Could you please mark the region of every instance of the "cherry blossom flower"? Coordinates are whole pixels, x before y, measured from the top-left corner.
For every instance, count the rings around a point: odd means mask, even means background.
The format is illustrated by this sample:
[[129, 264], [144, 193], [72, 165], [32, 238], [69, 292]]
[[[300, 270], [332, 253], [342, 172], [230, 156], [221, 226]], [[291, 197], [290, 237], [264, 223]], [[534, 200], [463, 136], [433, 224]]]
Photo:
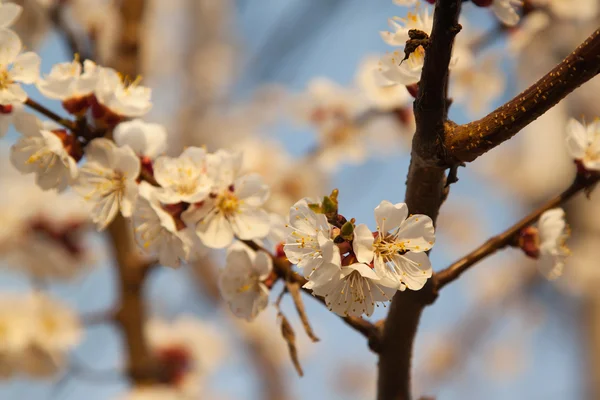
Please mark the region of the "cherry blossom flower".
[[[64, 102], [69, 100], [74, 101], [82, 98], [87, 106], [85, 98], [93, 93], [97, 84], [97, 67], [95, 63], [89, 60], [84, 60], [83, 67], [77, 56], [72, 62], [67, 62], [54, 65], [49, 74], [44, 78], [39, 80], [36, 85], [42, 94], [48, 98], [60, 100]], [[83, 111], [88, 107], [80, 106]]]
[[566, 141], [568, 150], [571, 156], [576, 160], [581, 163], [586, 170], [595, 171], [600, 171], [600, 120], [587, 125], [581, 123], [574, 119], [570, 119], [567, 125], [567, 137]]
[[393, 204], [387, 201], [382, 201], [375, 209], [375, 217], [377, 224], [377, 232], [375, 236], [364, 224], [356, 226], [353, 247], [358, 261], [367, 264], [373, 263], [375, 271], [379, 277], [387, 277], [396, 282], [396, 288], [400, 290], [410, 289], [415, 290], [421, 289], [432, 274], [432, 267], [426, 252], [431, 249], [435, 240], [433, 222], [427, 215], [408, 215], [408, 209], [405, 203]]
[[[62, 191], [77, 178], [78, 173], [76, 161], [69, 153], [59, 135], [63, 133], [58, 125], [48, 121], [42, 122], [35, 116], [25, 113], [18, 113], [14, 119], [15, 128], [23, 135], [11, 148], [10, 158], [14, 167], [24, 174], [32, 173], [36, 174], [36, 182], [43, 190], [55, 189]], [[60, 136], [67, 137], [65, 134]]]
[[173, 388], [177, 390], [180, 396], [189, 396], [188, 398], [199, 398], [202, 385], [202, 380], [216, 368], [226, 354], [226, 348], [222, 337], [214, 326], [203, 322], [190, 315], [183, 315], [173, 321], [169, 321], [155, 318], [149, 320], [144, 327], [147, 335], [150, 349], [158, 363], [163, 381]]
[[518, 15], [517, 10], [521, 8], [523, 4], [523, 0], [493, 0], [493, 2], [491, 5], [492, 10], [498, 19], [503, 23], [508, 26], [514, 26], [519, 23], [520, 18], [519, 13]]
[[21, 53], [22, 45], [20, 38], [13, 32], [9, 30], [4, 29], [0, 31], [0, 105], [4, 106], [19, 103], [23, 103], [27, 98], [27, 94], [21, 87], [19, 83], [32, 84], [39, 78], [39, 73], [40, 59], [38, 55], [32, 52]]
[[139, 193], [132, 217], [136, 239], [143, 251], [152, 255], [157, 255], [161, 264], [166, 266], [177, 267], [184, 261], [190, 260], [197, 252], [201, 251], [199, 244], [195, 242], [193, 232], [184, 225], [177, 215], [172, 215], [159, 202], [157, 189], [146, 182], [141, 182], [138, 187]]
[[93, 222], [97, 224], [99, 230], [104, 230], [120, 211], [123, 216], [127, 217], [131, 216], [137, 193], [137, 185], [136, 181], [140, 172], [140, 161], [133, 151], [128, 146], [118, 147], [109, 139], [99, 138], [94, 140], [86, 147], [86, 157], [87, 161], [81, 168], [78, 180], [74, 185], [75, 190], [81, 194], [85, 200], [94, 204], [91, 214]]
[[420, 11], [416, 10], [407, 14], [406, 18], [396, 17], [388, 19], [388, 25], [394, 32], [384, 31], [380, 32], [382, 39], [388, 44], [392, 46], [404, 46], [409, 38], [408, 31], [415, 29], [430, 34], [433, 26], [433, 16], [431, 15], [428, 7], [423, 7]]
[[[411, 102], [412, 98], [406, 88], [399, 85], [394, 85], [392, 81], [384, 78], [383, 74], [378, 73], [380, 65], [378, 57], [368, 57], [363, 61], [359, 67], [356, 78], [357, 84], [373, 107], [379, 110], [388, 111], [400, 108], [406, 106]], [[414, 62], [414, 59], [409, 62]]]
[[213, 182], [207, 174], [207, 155], [205, 149], [196, 147], [187, 147], [179, 157], [175, 158], [164, 156], [157, 158], [153, 165], [155, 179], [162, 186], [158, 193], [162, 203], [169, 204], [175, 204], [180, 202], [193, 203], [198, 203], [204, 201], [209, 194], [213, 186]]
[[361, 316], [362, 314], [371, 315], [377, 302], [389, 301], [396, 292], [397, 283], [387, 278], [383, 278], [367, 265], [362, 263], [354, 263], [343, 267], [330, 263], [321, 265], [311, 278], [310, 285], [304, 287], [312, 288], [313, 293], [324, 298], [327, 306], [330, 310], [341, 316]]
[[228, 303], [233, 313], [238, 317], [251, 321], [268, 305], [269, 289], [264, 283], [272, 270], [272, 261], [270, 256], [262, 251], [253, 252], [239, 242], [228, 248], [225, 268], [221, 273], [219, 280], [219, 286], [222, 296]]
[[[105, 107], [113, 114], [119, 117], [140, 117], [146, 114], [152, 108], [151, 97], [151, 89], [139, 85], [139, 78], [130, 82], [127, 78], [122, 78], [116, 71], [110, 68], [99, 68], [97, 85], [95, 91], [95, 96], [98, 104]], [[97, 106], [94, 113], [97, 118], [101, 118], [105, 117], [102, 110], [98, 110]]]
[[119, 146], [128, 146], [141, 158], [146, 158], [153, 160], [164, 153], [167, 148], [167, 131], [162, 125], [154, 123], [149, 123], [145, 122], [140, 119], [123, 122], [117, 125], [113, 133], [114, 142]]
[[565, 221], [565, 212], [560, 208], [554, 208], [543, 213], [540, 218], [538, 223], [539, 235], [539, 258], [538, 265], [541, 272], [547, 278], [552, 280], [557, 278], [562, 274], [566, 257], [570, 255], [570, 251], [566, 246], [566, 241], [570, 233]]
[[425, 51], [423, 47], [419, 46], [409, 55], [408, 59], [402, 61], [404, 57], [404, 54], [397, 51], [384, 55], [381, 60], [380, 72], [383, 78], [395, 85], [411, 85], [419, 82], [424, 61]]
[[339, 250], [331, 238], [331, 228], [325, 215], [316, 213], [308, 207], [309, 199], [302, 199], [295, 204], [290, 208], [289, 223], [289, 228], [291, 232], [288, 236], [284, 245], [284, 251], [289, 261], [303, 270], [303, 275], [308, 278], [315, 270], [325, 263], [333, 263], [339, 267], [340, 263], [340, 255]]
[[31, 334], [28, 349], [24, 355], [22, 368], [32, 376], [50, 376], [56, 374], [65, 364], [67, 360], [67, 353], [76, 347], [80, 342], [83, 336], [82, 328], [79, 320], [74, 311], [62, 303], [42, 293], [33, 293], [28, 297], [29, 316], [32, 320], [34, 325]]
[[250, 240], [263, 238], [268, 234], [270, 227], [268, 213], [261, 208], [269, 196], [269, 187], [263, 183], [260, 175], [252, 174], [238, 177], [241, 166], [241, 154], [220, 150], [209, 156], [207, 162], [207, 172], [213, 183], [213, 187], [208, 198], [202, 202], [193, 204], [182, 215], [183, 219], [188, 225], [195, 226], [196, 232], [206, 246], [212, 248], [223, 248], [229, 245], [235, 236], [243, 240]]

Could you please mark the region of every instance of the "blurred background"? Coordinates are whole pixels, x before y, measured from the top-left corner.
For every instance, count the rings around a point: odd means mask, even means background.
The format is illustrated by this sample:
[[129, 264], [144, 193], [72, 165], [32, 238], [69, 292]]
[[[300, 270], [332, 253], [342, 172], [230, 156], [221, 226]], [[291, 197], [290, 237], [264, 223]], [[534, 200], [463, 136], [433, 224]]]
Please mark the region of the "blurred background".
[[[395, 5], [391, 0], [149, 0], [145, 3], [139, 74], [153, 90], [154, 108], [146, 119], [167, 125], [171, 155], [190, 145], [244, 150], [246, 169], [260, 172], [273, 189], [269, 209], [285, 216], [290, 205], [304, 196], [321, 196], [339, 187], [341, 213], [374, 228], [373, 209], [382, 200], [403, 201], [413, 125], [410, 94], [405, 90], [385, 103], [373, 100], [372, 70], [379, 57], [391, 48], [382, 41], [379, 32], [387, 29], [387, 18], [405, 15], [411, 9]], [[483, 262], [442, 293], [438, 301], [426, 310], [418, 333], [414, 364], [414, 395], [430, 395], [440, 399], [600, 399], [600, 245], [600, 198], [596, 192], [588, 202], [579, 197], [565, 207], [573, 235], [568, 243], [573, 253], [561, 278], [548, 283], [519, 251], [508, 249]], [[316, 301], [306, 297], [307, 313], [320, 341], [312, 344], [302, 330], [290, 300], [286, 297], [281, 308], [295, 327], [304, 377], [298, 377], [290, 362], [272, 307], [251, 323], [234, 318], [215, 290], [215, 278], [224, 255], [216, 252], [204, 261], [175, 270], [163, 267], [154, 269], [145, 286], [146, 303], [154, 322], [157, 347], [166, 336], [182, 336], [181, 319], [194, 319], [205, 333], [191, 335], [196, 356], [210, 361], [196, 377], [200, 399], [265, 399], [275, 386], [281, 399], [373, 399], [376, 385], [376, 359], [362, 338]], [[0, 399], [116, 399], [127, 394], [129, 385], [121, 373], [125, 346], [117, 328], [101, 318], [119, 302], [110, 245], [102, 234], [96, 233], [74, 197], [44, 193], [12, 169], [5, 154], [17, 136], [12, 130], [4, 140], [0, 174], [2, 239], [23, 231], [18, 250], [4, 248], [0, 289], [7, 294], [42, 289], [75, 310], [85, 328], [81, 342], [53, 373], [9, 376], [0, 386]], [[565, 125], [570, 117], [592, 120], [600, 114], [600, 81], [596, 77], [509, 142], [459, 171], [460, 182], [454, 184], [437, 223], [437, 244], [431, 255], [435, 270], [443, 268], [512, 223], [541, 202], [566, 188], [576, 171], [564, 148]], [[474, 60], [470, 67], [452, 74], [450, 118], [459, 124], [481, 117], [528, 86], [564, 58], [598, 26], [597, 1], [534, 1], [516, 28], [502, 28], [490, 10], [465, 3], [459, 40], [468, 44]], [[75, 47], [83, 58], [93, 55], [100, 64], [115, 62], [115, 47], [120, 31], [117, 2], [97, 0], [23, 0], [24, 13], [15, 28], [28, 48], [41, 55], [44, 74], [56, 63], [71, 60]], [[78, 251], [65, 251], [64, 242], [48, 240], [48, 231], [37, 226], [40, 216], [74, 235]], [[318, 117], [326, 107], [338, 109], [354, 123], [331, 126]], [[59, 114], [61, 104], [44, 100], [34, 88], [28, 94]], [[382, 319], [388, 310], [380, 307], [370, 319]]]

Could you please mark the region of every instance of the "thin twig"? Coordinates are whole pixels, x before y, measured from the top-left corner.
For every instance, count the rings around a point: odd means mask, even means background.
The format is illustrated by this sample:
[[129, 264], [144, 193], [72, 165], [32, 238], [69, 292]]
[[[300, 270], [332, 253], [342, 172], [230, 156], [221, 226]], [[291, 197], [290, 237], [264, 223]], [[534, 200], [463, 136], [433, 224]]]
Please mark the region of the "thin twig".
[[303, 325], [305, 331], [309, 338], [314, 342], [318, 342], [319, 338], [315, 334], [310, 323], [304, 307], [303, 301], [301, 295], [300, 284], [296, 282], [292, 282], [286, 281], [285, 283], [286, 287], [292, 298], [296, 309]]
[[38, 112], [68, 129], [77, 133], [78, 129], [78, 125], [74, 121], [64, 118], [48, 109], [30, 98], [28, 98], [24, 104]]
[[578, 193], [594, 186], [600, 180], [599, 176], [588, 179], [578, 177], [569, 188], [559, 195], [551, 199], [516, 223], [504, 232], [490, 239], [473, 251], [443, 270], [437, 273], [435, 281], [438, 290], [457, 279], [466, 271], [471, 267], [480, 261], [499, 250], [509, 245], [516, 235], [520, 233], [522, 229], [536, 222], [543, 213], [548, 210], [557, 207], [570, 199]]

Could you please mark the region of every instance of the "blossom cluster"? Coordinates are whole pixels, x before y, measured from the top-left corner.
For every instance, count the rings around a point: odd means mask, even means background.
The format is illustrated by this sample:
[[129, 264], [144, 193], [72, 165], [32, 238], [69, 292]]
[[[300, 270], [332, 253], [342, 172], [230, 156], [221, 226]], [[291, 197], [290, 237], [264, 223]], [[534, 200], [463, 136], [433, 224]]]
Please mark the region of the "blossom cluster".
[[403, 203], [394, 204], [383, 200], [375, 209], [376, 231], [372, 232], [365, 224], [355, 225], [338, 214], [330, 218], [306, 198], [295, 204], [290, 210], [289, 223], [290, 232], [284, 244], [284, 250], [288, 259], [299, 267], [308, 281], [304, 287], [311, 290], [316, 295], [323, 297], [329, 309], [342, 316], [372, 315], [376, 303], [389, 301], [397, 290], [420, 290], [432, 274], [432, 267], [426, 252], [431, 249], [435, 241], [433, 222], [427, 215], [409, 215], [407, 206]]
[[2, 337], [0, 344], [0, 374], [5, 377], [23, 374], [36, 377], [52, 377], [64, 366], [67, 360], [67, 353], [79, 344], [82, 338], [82, 332], [79, 320], [70, 308], [54, 299], [41, 293], [19, 294], [12, 294], [4, 293], [0, 299], [0, 330]]

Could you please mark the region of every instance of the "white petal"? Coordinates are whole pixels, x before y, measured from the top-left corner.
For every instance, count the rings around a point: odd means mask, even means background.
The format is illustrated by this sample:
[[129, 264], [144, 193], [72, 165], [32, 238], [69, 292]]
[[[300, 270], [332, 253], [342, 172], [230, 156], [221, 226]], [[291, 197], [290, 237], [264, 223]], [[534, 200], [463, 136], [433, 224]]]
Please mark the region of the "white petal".
[[273, 262], [271, 256], [263, 251], [257, 251], [254, 258], [253, 263], [253, 269], [261, 279], [265, 279], [269, 275], [272, 270], [273, 266]]
[[418, 214], [420, 215], [412, 215], [401, 224], [397, 234], [397, 239], [404, 242], [405, 248], [414, 252], [421, 252], [430, 250], [435, 241], [435, 236], [433, 222], [430, 217]]
[[21, 14], [22, 10], [22, 7], [14, 3], [5, 3], [0, 5], [0, 28], [6, 28], [12, 25], [18, 18]]
[[259, 238], [263, 238], [268, 234], [270, 227], [268, 213], [262, 209], [242, 208], [239, 211], [231, 220], [232, 229], [241, 240], [249, 240]]
[[421, 289], [432, 275], [432, 270], [431, 263], [428, 257], [425, 253], [417, 253], [409, 252], [401, 256], [395, 258], [402, 267], [401, 275], [399, 276], [403, 283], [411, 290], [417, 290]]
[[32, 52], [26, 52], [17, 56], [10, 72], [11, 77], [16, 81], [22, 82], [27, 84], [31, 84], [35, 82], [39, 79], [39, 72], [41, 60], [37, 54]]
[[405, 203], [392, 204], [391, 202], [384, 200], [376, 207], [374, 212], [377, 225], [377, 230], [382, 233], [390, 231], [400, 226], [408, 215], [408, 208]]
[[566, 128], [567, 134], [566, 141], [568, 150], [571, 156], [575, 159], [582, 159], [588, 146], [588, 137], [586, 129], [580, 122], [574, 119], [570, 119]]
[[0, 65], [3, 68], [12, 63], [16, 58], [20, 52], [22, 47], [21, 41], [18, 35], [12, 31], [7, 29], [2, 29], [0, 32]]
[[264, 184], [261, 176], [257, 174], [249, 174], [235, 180], [234, 185], [235, 189], [234, 190], [237, 197], [252, 207], [260, 207], [267, 199], [269, 194], [269, 190], [268, 186]]
[[356, 226], [354, 231], [353, 248], [355, 254], [359, 262], [368, 264], [372, 261], [374, 256], [373, 251], [373, 245], [374, 239], [373, 234], [365, 224], [361, 224]]
[[196, 226], [196, 231], [202, 241], [207, 247], [214, 248], [223, 248], [229, 245], [233, 241], [234, 235], [231, 224], [227, 220], [221, 213], [213, 213], [208, 214], [206, 218], [200, 221]]

